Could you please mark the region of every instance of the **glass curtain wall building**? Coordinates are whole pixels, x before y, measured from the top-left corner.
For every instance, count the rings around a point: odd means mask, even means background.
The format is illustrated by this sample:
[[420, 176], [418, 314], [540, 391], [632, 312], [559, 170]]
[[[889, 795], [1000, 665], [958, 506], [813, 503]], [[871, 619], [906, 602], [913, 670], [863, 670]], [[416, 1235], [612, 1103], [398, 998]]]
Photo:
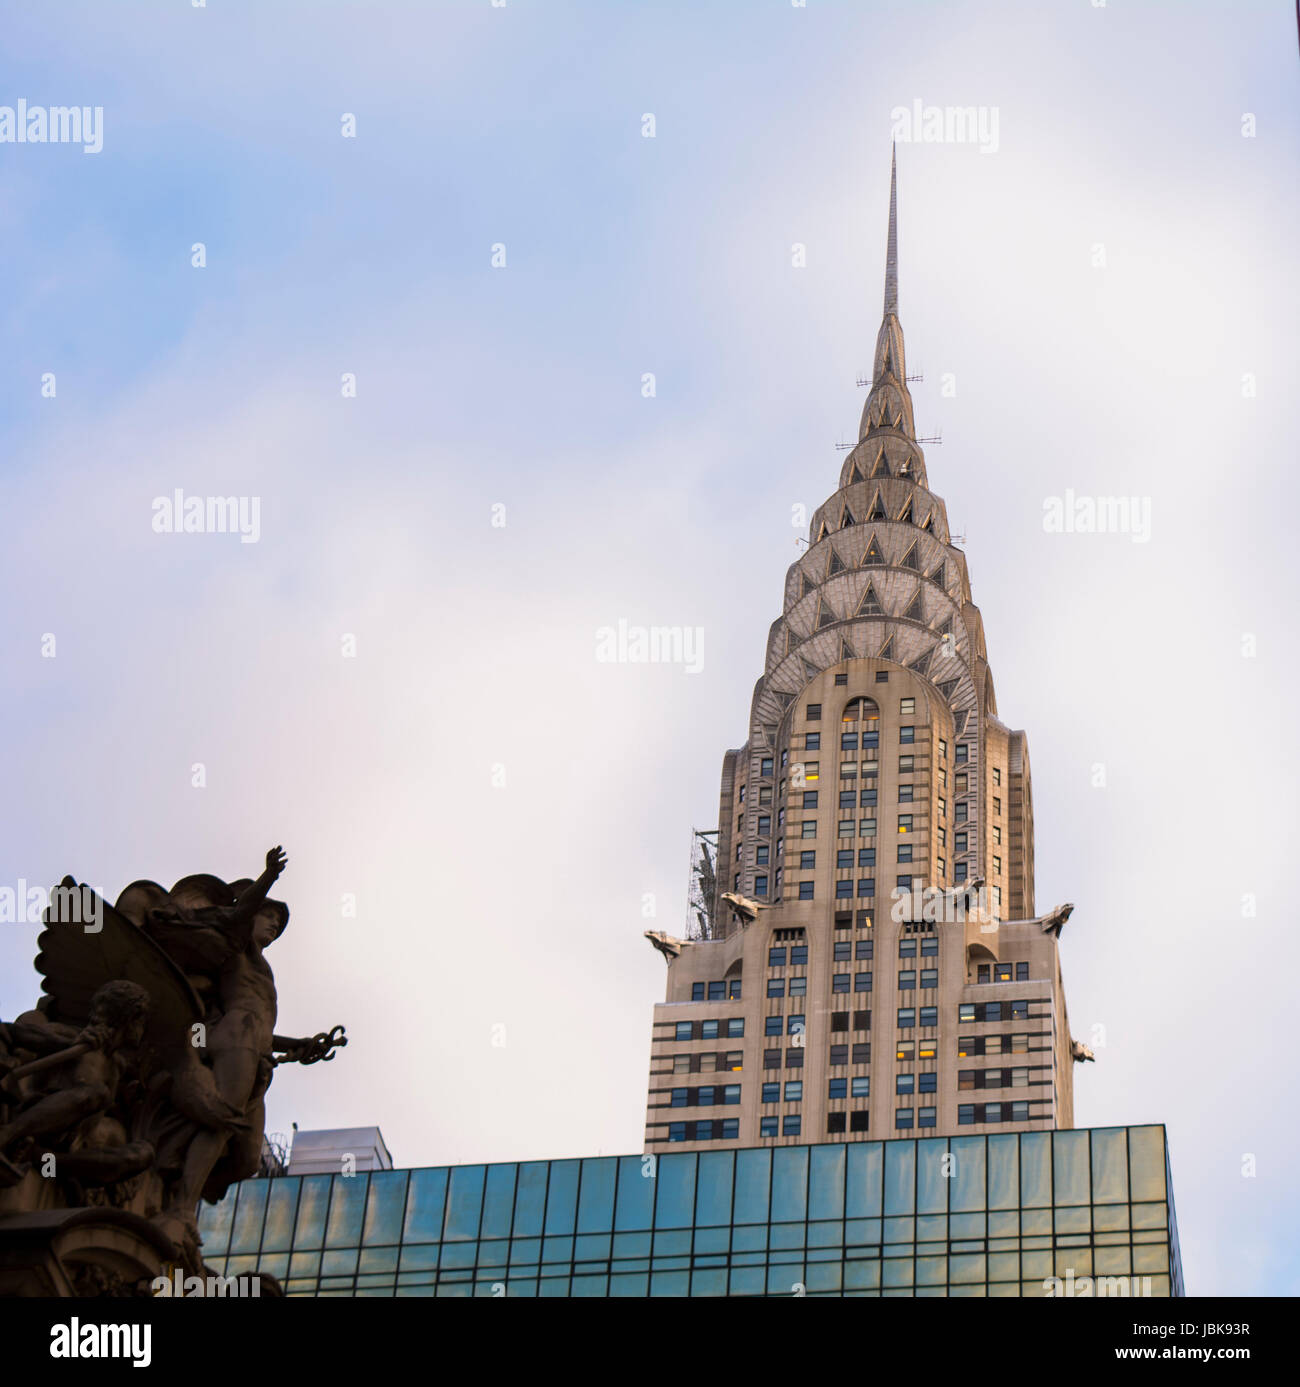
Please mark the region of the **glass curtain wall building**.
[[290, 1295], [403, 1296], [631, 1296], [898, 1295], [909, 1296], [1182, 1295], [1183, 1289], [1165, 1129], [1154, 1125], [426, 1168], [249, 1180], [200, 1213], [204, 1257], [214, 1270], [228, 1276], [264, 1271], [279, 1278]]

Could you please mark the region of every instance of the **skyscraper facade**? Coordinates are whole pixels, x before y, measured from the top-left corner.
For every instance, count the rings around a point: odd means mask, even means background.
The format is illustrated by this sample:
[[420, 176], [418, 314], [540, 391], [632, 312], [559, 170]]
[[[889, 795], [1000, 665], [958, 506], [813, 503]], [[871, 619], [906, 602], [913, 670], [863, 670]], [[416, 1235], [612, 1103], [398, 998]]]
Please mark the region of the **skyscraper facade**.
[[891, 169], [883, 314], [857, 443], [844, 459], [837, 490], [811, 517], [807, 546], [787, 572], [782, 615], [771, 625], [744, 746], [724, 754], [713, 877], [697, 939], [650, 936], [668, 960], [666, 1000], [654, 1010], [645, 1149], [775, 1144], [1073, 1127], [1072, 1056], [1091, 1057], [1071, 1042], [1057, 945], [1070, 906], [1035, 916], [1032, 788], [1026, 736], [1000, 720], [979, 608], [974, 605], [965, 554], [951, 535], [944, 500], [931, 490], [908, 385], [898, 292], [897, 167]]

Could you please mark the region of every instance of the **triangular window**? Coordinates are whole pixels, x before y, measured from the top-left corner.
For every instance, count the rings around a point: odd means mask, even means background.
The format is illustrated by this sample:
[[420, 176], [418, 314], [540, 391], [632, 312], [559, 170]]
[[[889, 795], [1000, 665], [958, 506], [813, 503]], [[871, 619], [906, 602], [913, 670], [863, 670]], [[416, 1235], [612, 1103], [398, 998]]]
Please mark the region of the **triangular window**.
[[883, 615], [883, 608], [874, 589], [874, 585], [869, 582], [858, 607], [857, 612], [858, 616]]
[[854, 517], [846, 504], [843, 508], [841, 518], [840, 529], [857, 524]]
[[882, 476], [887, 477], [892, 475], [887, 456], [882, 448], [871, 472], [873, 478]]
[[941, 562], [934, 572], [930, 576], [931, 580], [937, 584], [942, 588], [946, 588], [946, 564]]
[[921, 656], [910, 664], [908, 668], [923, 675], [927, 675], [931, 657], [933, 653], [933, 646]]
[[907, 551], [901, 562], [901, 566], [920, 572], [920, 566], [917, 551], [917, 547], [914, 543]]
[[921, 589], [919, 588], [904, 613], [906, 619], [920, 622], [924, 620], [922, 594]]
[[828, 603], [823, 600], [820, 605], [816, 623], [815, 629], [820, 629], [833, 623], [838, 619]]
[[877, 490], [868, 519], [870, 521], [880, 521], [887, 520], [888, 516], [883, 504], [881, 493]]
[[870, 539], [863, 560], [863, 565], [884, 565], [885, 560], [877, 539], [874, 533]]
[[891, 634], [885, 642], [878, 654], [878, 658], [891, 660], [895, 659], [893, 644], [893, 638]]
[[901, 523], [914, 523], [912, 498], [911, 500], [910, 496], [902, 512], [898, 518]]
[[845, 566], [834, 549], [832, 549], [827, 571], [828, 576], [845, 571]]

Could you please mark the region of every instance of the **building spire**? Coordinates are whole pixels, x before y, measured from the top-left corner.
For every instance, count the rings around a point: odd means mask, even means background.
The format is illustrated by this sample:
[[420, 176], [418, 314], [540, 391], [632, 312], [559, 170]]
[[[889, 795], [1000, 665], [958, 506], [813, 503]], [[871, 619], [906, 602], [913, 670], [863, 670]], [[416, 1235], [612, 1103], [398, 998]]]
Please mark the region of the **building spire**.
[[[916, 439], [911, 398], [907, 388], [903, 336], [898, 310], [897, 205], [896, 150], [891, 146], [891, 171], [884, 299], [882, 319], [877, 338], [872, 377], [872, 387], [862, 414], [859, 435], [860, 442], [879, 430], [893, 431], [914, 443]], [[924, 473], [918, 451], [913, 475], [923, 479]]]
[[896, 209], [896, 156], [895, 147], [891, 144], [891, 176], [889, 210], [885, 283], [883, 314], [896, 316], [898, 312], [898, 275]]

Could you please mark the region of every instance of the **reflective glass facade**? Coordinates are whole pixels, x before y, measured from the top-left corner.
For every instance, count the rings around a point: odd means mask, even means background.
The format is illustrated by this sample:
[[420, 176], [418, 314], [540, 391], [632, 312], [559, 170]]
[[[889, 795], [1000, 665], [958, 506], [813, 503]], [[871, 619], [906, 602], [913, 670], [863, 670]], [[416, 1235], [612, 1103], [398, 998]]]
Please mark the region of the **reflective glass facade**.
[[[1154, 1125], [477, 1165], [251, 1180], [232, 1189], [218, 1206], [204, 1206], [200, 1220], [205, 1260], [225, 1276], [264, 1270], [279, 1278], [290, 1295], [750, 1296], [763, 1295], [1044, 1296], [1046, 1278], [1057, 1276], [1080, 1295], [1084, 1277], [1137, 1278], [1131, 1292], [1164, 1296], [1183, 1294], [1165, 1130]], [[1124, 1283], [1109, 1283], [1108, 1294], [1123, 1293]]]

